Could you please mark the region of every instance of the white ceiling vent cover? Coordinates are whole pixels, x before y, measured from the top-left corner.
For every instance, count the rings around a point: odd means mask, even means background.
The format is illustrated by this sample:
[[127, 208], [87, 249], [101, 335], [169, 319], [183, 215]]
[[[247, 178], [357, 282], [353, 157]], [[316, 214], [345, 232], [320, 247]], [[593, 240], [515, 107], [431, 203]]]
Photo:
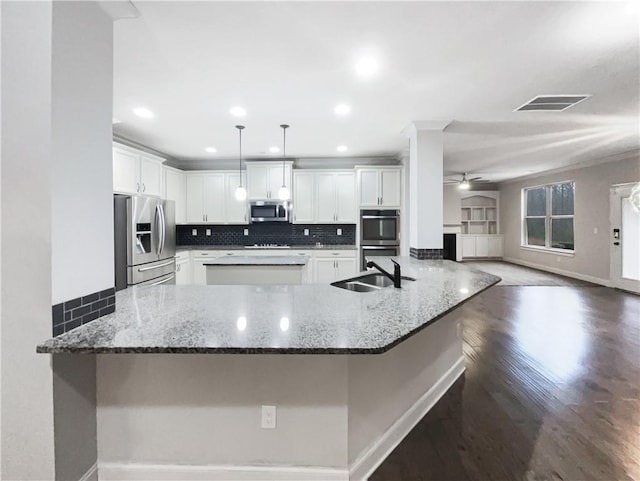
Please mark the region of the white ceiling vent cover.
[[540, 95], [527, 102], [514, 111], [563, 111], [590, 97], [590, 95]]

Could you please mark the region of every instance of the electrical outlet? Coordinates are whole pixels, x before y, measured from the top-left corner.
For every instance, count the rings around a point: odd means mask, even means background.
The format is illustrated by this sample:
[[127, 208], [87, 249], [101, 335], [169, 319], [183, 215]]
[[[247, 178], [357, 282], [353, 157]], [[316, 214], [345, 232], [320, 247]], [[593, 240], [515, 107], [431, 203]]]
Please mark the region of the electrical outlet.
[[262, 405], [261, 429], [276, 429], [276, 406], [270, 405]]
[[598, 229], [599, 228], [595, 227], [593, 229], [593, 234], [597, 234], [596, 235], [598, 234]]
[[198, 229], [192, 229], [192, 236], [196, 236], [198, 235], [197, 230]]
[[304, 229], [304, 234], [305, 236], [309, 236], [309, 229]]
[[337, 236], [342, 236], [342, 230], [343, 229], [339, 228], [337, 230]]
[[211, 229], [206, 229], [206, 236], [211, 236]]
[[457, 325], [457, 336], [458, 338], [462, 338], [462, 326], [461, 322], [458, 322]]
[[248, 236], [249, 234], [249, 229], [245, 228], [243, 231], [244, 236]]

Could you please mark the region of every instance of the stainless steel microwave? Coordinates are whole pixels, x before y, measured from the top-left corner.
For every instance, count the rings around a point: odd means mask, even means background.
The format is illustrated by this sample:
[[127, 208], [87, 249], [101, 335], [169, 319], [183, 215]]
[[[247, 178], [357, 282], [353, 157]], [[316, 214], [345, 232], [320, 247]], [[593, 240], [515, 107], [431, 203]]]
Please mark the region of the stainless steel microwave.
[[289, 222], [289, 214], [290, 210], [288, 201], [270, 201], [252, 201], [250, 204], [250, 218], [252, 223], [263, 222]]

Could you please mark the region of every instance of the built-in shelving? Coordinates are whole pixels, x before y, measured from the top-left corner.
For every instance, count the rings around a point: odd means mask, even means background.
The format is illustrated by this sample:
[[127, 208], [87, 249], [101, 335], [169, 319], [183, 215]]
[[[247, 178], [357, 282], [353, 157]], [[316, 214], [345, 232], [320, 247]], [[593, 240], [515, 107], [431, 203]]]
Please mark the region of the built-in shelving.
[[497, 199], [486, 195], [475, 194], [461, 199], [461, 210], [462, 234], [498, 234], [498, 210]]

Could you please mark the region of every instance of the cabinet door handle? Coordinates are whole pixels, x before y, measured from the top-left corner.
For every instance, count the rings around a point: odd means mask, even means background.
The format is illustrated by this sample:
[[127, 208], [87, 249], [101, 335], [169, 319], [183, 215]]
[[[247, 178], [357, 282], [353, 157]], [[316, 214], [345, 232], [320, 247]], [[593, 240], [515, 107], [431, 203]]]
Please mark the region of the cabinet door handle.
[[140, 183], [136, 183], [136, 192], [140, 192]]
[[143, 182], [142, 187], [142, 192], [144, 193], [146, 190], [146, 186]]
[[176, 270], [176, 272], [180, 272], [181, 268], [181, 264], [178, 264]]

